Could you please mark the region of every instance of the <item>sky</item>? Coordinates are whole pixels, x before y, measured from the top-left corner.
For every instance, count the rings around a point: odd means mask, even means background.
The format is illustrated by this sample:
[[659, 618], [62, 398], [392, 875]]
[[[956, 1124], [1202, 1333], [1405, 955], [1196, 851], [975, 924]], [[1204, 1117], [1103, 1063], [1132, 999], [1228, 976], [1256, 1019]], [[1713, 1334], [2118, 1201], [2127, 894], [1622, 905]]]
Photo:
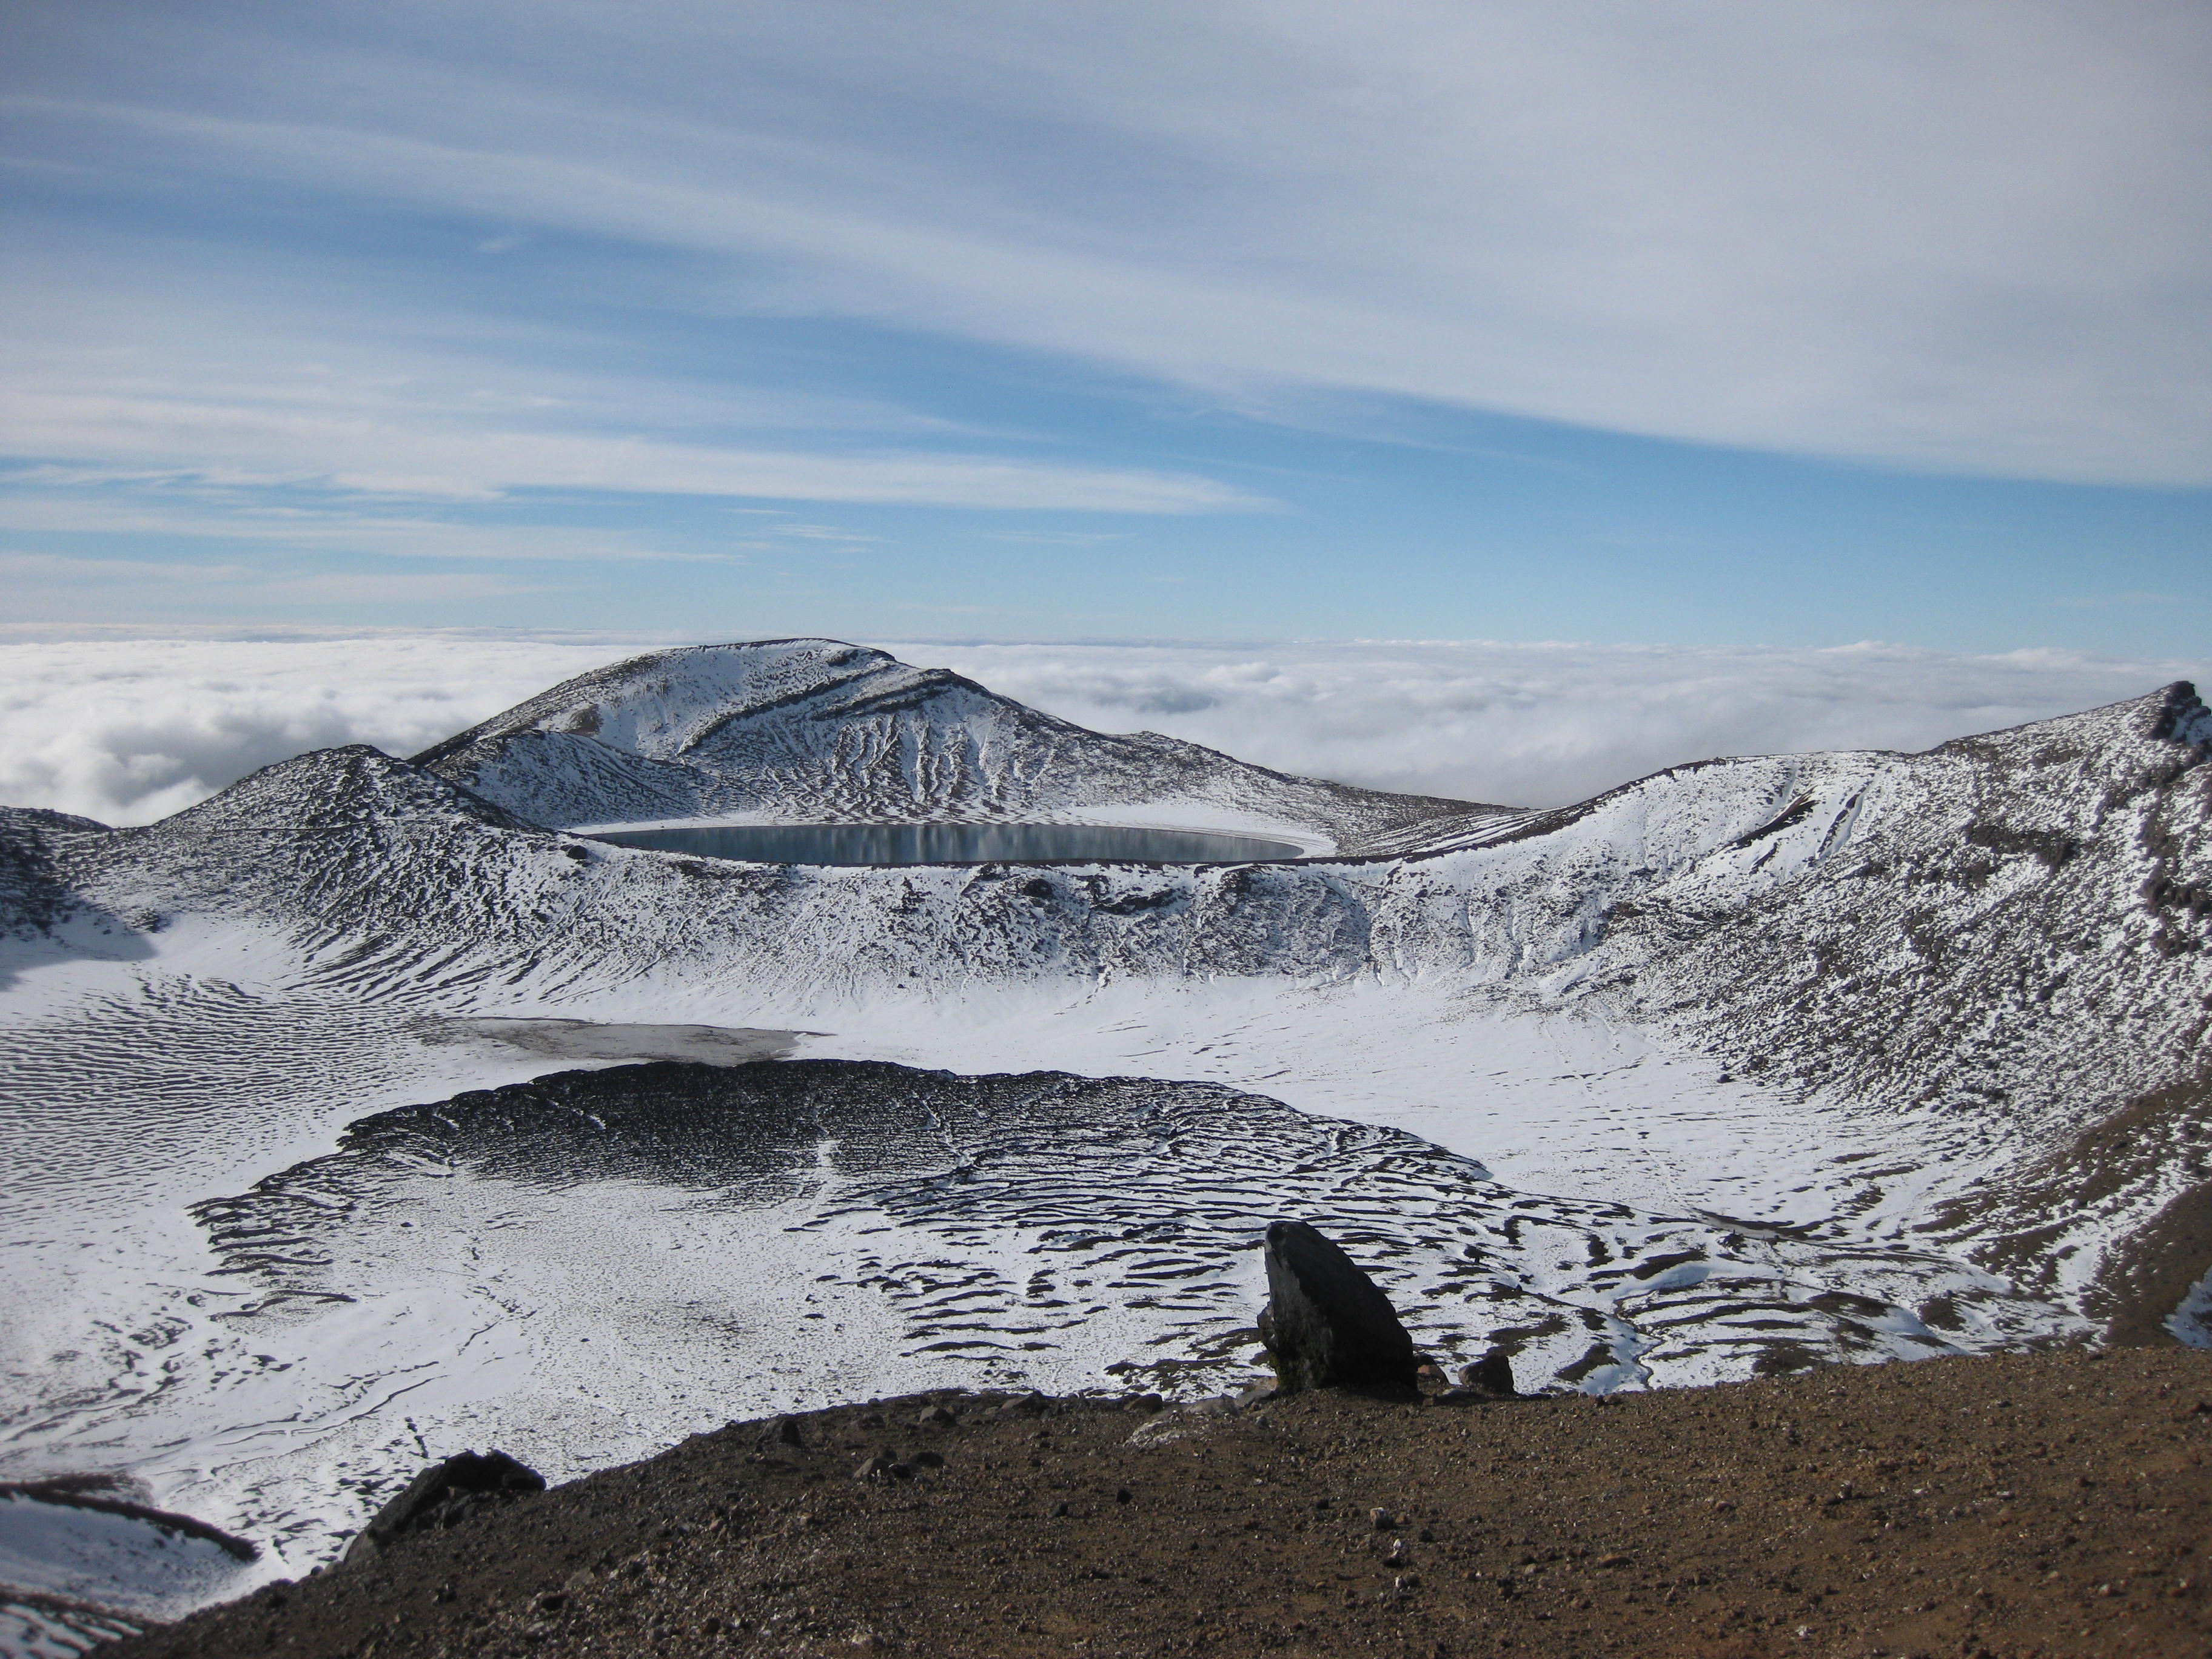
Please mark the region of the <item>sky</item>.
[[[1224, 672], [1244, 641], [1418, 640], [1587, 647], [1577, 662], [1681, 664], [1716, 650], [1760, 686], [1775, 662], [1863, 665], [1849, 702], [1960, 712], [1953, 664], [2008, 660], [1973, 706], [2045, 707], [2086, 663], [2201, 660], [2212, 498], [2212, 9], [2196, 3], [1369, 0], [939, 1], [449, 0], [276, 3], [0, 1], [0, 588], [9, 621], [101, 641], [507, 630], [550, 664], [570, 638], [1208, 641]], [[472, 665], [458, 698], [494, 695]]]

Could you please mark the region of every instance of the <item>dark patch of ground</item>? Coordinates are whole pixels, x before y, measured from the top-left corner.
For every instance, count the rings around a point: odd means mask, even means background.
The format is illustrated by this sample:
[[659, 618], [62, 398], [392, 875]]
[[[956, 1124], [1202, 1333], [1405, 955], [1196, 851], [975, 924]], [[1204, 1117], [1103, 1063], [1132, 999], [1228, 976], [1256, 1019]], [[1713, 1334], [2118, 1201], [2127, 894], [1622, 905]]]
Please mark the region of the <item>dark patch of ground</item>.
[[1139, 1405], [930, 1395], [798, 1418], [795, 1446], [757, 1424], [739, 1425], [341, 1568], [101, 1650], [116, 1659], [629, 1654], [1477, 1656], [2081, 1656], [2203, 1653], [2212, 1640], [2212, 1356], [2143, 1350], [1966, 1358], [1814, 1371], [1714, 1389], [1452, 1407], [1332, 1394], [1299, 1396], [1231, 1415], [1153, 1417]]

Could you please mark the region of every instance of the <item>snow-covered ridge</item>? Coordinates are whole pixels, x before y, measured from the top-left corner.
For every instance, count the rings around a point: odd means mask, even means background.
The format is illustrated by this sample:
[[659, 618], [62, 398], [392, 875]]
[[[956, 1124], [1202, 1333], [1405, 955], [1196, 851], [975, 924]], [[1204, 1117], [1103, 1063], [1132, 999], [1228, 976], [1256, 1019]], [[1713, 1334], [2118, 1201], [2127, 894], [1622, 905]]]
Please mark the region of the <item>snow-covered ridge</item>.
[[1499, 810], [1431, 798], [1385, 794], [1270, 771], [1158, 733], [1102, 735], [1026, 708], [947, 671], [915, 669], [881, 652], [831, 641], [798, 640], [690, 647], [644, 656], [573, 678], [417, 756], [415, 763], [535, 822], [557, 827], [608, 826], [649, 821], [1085, 821], [1282, 832], [1318, 851], [1358, 852], [1430, 820], [1495, 815]]
[[[116, 917], [250, 916], [292, 941], [304, 980], [355, 996], [421, 995], [428, 986], [526, 985], [573, 997], [638, 983], [738, 985], [793, 1024], [820, 998], [948, 994], [969, 985], [1261, 975], [1334, 982], [1372, 975], [1437, 990], [1480, 988], [1579, 1005], [1686, 1036], [1732, 1066], [1789, 1088], [1838, 1090], [1888, 1109], [1968, 1115], [1992, 1140], [2038, 1145], [2196, 1073], [2212, 993], [2212, 815], [2204, 705], [2180, 684], [2145, 698], [1903, 756], [1875, 753], [1751, 757], [1674, 769], [1562, 811], [1430, 820], [1420, 853], [1293, 865], [837, 869], [743, 865], [604, 846], [525, 825], [561, 815], [521, 788], [551, 753], [537, 742], [467, 735], [433, 754], [502, 804], [427, 769], [358, 748], [300, 757], [149, 830], [93, 835], [18, 819], [5, 841], [50, 919], [64, 893], [89, 914]], [[748, 709], [808, 708], [828, 697], [871, 730], [902, 671], [866, 653], [827, 673], [840, 647], [760, 647], [786, 670]], [[665, 688], [649, 718], [623, 700], [656, 676], [624, 667], [602, 719], [664, 753], [696, 752], [719, 733], [765, 753], [758, 727], [679, 717]], [[817, 797], [763, 793], [781, 774], [766, 763], [749, 774], [752, 810], [806, 816]], [[836, 720], [819, 720], [808, 756], [851, 754]], [[724, 673], [742, 652], [679, 653], [678, 668]], [[564, 687], [535, 702], [539, 722], [584, 706]]]

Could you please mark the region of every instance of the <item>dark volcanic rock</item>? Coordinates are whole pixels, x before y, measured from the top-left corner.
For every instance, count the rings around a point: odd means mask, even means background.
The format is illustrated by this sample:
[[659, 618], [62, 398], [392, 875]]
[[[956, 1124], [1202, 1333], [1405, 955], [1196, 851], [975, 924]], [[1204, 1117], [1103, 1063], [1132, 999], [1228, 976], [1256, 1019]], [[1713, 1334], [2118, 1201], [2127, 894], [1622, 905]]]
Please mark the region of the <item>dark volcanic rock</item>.
[[1275, 1222], [1267, 1228], [1265, 1255], [1271, 1300], [1260, 1316], [1259, 1329], [1285, 1393], [1334, 1386], [1390, 1384], [1414, 1387], [1419, 1362], [1409, 1336], [1384, 1293], [1342, 1250], [1310, 1226], [1298, 1222]]
[[1463, 1368], [1459, 1379], [1460, 1387], [1468, 1391], [1494, 1398], [1509, 1399], [1519, 1398], [1508, 1352], [1503, 1348], [1492, 1347], [1480, 1361]]
[[348, 1547], [344, 1559], [350, 1561], [374, 1554], [407, 1534], [447, 1528], [480, 1512], [545, 1490], [544, 1479], [508, 1455], [496, 1450], [485, 1454], [465, 1450], [424, 1470], [383, 1508]]
[[[1115, 1401], [1063, 1399], [1046, 1443], [1033, 1422], [975, 1413], [942, 1433], [947, 1463], [927, 1484], [842, 1479], [872, 1438], [860, 1419], [910, 1419], [925, 1395], [811, 1413], [797, 1468], [752, 1456], [758, 1422], [696, 1437], [646, 1463], [597, 1473], [478, 1522], [126, 1639], [102, 1659], [605, 1659], [607, 1655], [874, 1654], [1066, 1659], [1071, 1650], [1169, 1656], [1608, 1656], [1658, 1659], [1777, 1659], [1869, 1653], [2129, 1659], [2207, 1652], [2212, 1613], [2202, 1582], [2212, 1500], [2203, 1463], [2211, 1447], [2212, 1355], [2179, 1348], [1837, 1367], [1712, 1388], [1546, 1399], [1506, 1411], [1415, 1412], [1342, 1390], [1306, 1392], [1257, 1413], [1231, 1413], [1162, 1452], [1127, 1443], [1133, 1413]], [[1727, 1449], [1726, 1496], [1686, 1449]]]

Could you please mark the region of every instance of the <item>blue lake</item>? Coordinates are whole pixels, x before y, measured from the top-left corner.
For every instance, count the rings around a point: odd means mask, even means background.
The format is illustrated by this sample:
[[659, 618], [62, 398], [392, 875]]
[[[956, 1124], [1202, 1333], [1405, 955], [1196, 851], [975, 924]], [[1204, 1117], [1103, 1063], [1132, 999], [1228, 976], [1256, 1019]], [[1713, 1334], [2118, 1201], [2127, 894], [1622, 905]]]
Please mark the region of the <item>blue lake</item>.
[[1176, 863], [1275, 861], [1301, 857], [1297, 846], [1276, 841], [1206, 832], [1072, 824], [904, 823], [901, 824], [779, 824], [660, 828], [606, 831], [594, 838], [617, 845], [750, 861], [838, 866], [1102, 860]]

